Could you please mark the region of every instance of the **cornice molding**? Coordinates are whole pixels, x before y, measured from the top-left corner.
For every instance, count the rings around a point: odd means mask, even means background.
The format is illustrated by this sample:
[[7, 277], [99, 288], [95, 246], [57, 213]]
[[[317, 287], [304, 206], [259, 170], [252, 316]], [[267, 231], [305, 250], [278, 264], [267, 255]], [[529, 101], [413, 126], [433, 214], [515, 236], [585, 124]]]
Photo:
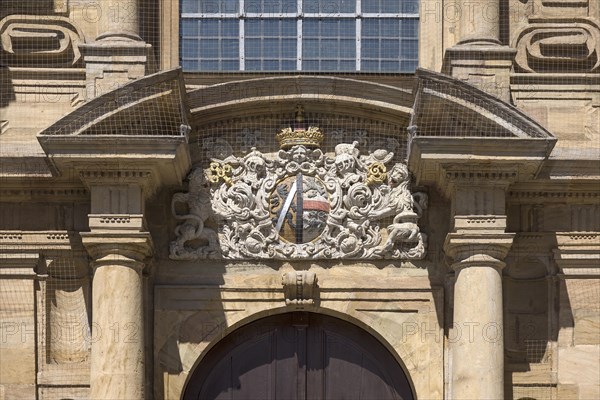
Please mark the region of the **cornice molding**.
[[578, 190], [578, 191], [566, 189], [562, 190], [543, 189], [535, 190], [520, 188], [512, 188], [507, 193], [507, 201], [513, 201], [526, 200], [530, 199], [543, 200], [543, 202], [559, 201], [561, 202], [568, 201], [579, 202], [589, 200], [597, 201], [600, 197], [600, 190]]
[[[0, 256], [0, 279], [34, 279], [39, 278], [37, 271], [41, 261], [41, 255], [38, 253], [2, 253]], [[0, 245], [0, 249], [5, 246]], [[1, 239], [1, 233], [0, 235], [0, 241]]]
[[70, 251], [78, 247], [79, 241], [78, 235], [76, 232], [64, 230], [40, 231], [28, 231], [9, 230], [0, 232], [0, 253], [24, 252], [57, 251]]
[[83, 187], [61, 187], [58, 185], [49, 188], [45, 182], [44, 186], [34, 187], [4, 187], [0, 189], [0, 199], [3, 201], [19, 201], [28, 200], [58, 202], [64, 201], [73, 202], [84, 202], [89, 201], [89, 193], [87, 189]]
[[557, 246], [553, 251], [555, 261], [564, 278], [589, 278], [598, 279], [600, 276], [600, 232], [557, 232], [556, 237]]

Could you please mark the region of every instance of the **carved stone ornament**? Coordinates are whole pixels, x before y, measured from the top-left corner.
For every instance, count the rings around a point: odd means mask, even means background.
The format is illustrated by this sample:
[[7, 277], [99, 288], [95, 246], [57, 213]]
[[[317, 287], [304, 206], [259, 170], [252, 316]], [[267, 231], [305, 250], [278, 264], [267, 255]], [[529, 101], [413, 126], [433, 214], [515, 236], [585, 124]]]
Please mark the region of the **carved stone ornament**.
[[[170, 246], [171, 259], [190, 260], [202, 258], [251, 259], [422, 259], [426, 251], [426, 237], [419, 229], [417, 222], [427, 204], [427, 196], [423, 193], [410, 194], [410, 175], [405, 164], [399, 163], [389, 166], [394, 154], [382, 148], [361, 156], [356, 142], [337, 144], [334, 156], [325, 155], [319, 148], [323, 135], [317, 128], [311, 127], [305, 130], [284, 130], [278, 136], [282, 149], [276, 154], [264, 154], [254, 148], [243, 157], [230, 156], [222, 160], [213, 159], [209, 169], [195, 168], [189, 176], [189, 193], [176, 193], [171, 201], [174, 218], [185, 221], [175, 229], [176, 240]], [[177, 212], [187, 207], [186, 213]]]
[[284, 289], [284, 293], [286, 305], [311, 305], [315, 303], [317, 281], [317, 277], [314, 272], [304, 271], [285, 272], [282, 276], [282, 284]]
[[78, 45], [84, 42], [83, 34], [67, 17], [53, 16], [21, 15], [9, 15], [0, 21], [0, 61], [10, 66], [45, 67], [72, 67], [80, 60], [81, 56]]
[[516, 60], [517, 71], [526, 72], [551, 73], [599, 72], [600, 66], [600, 29], [595, 22], [583, 19], [578, 19], [573, 22], [556, 22], [548, 21], [528, 24], [517, 36], [514, 45], [517, 49]]

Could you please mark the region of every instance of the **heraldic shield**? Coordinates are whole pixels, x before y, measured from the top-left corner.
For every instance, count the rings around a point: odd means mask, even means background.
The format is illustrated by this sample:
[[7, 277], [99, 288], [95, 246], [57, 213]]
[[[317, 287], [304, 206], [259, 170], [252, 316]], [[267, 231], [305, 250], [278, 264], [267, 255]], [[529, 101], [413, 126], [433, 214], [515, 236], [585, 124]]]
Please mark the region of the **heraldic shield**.
[[318, 238], [325, 229], [330, 208], [330, 200], [324, 183], [317, 178], [299, 174], [294, 177], [287, 178], [279, 182], [270, 197], [271, 213], [275, 228], [281, 238], [291, 243], [308, 243]]

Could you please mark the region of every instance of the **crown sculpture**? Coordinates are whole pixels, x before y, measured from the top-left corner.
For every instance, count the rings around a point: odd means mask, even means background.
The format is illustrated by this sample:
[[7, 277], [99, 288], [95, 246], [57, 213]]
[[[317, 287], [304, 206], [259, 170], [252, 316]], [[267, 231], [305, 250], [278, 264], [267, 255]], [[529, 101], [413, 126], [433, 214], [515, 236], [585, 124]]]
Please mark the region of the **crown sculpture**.
[[318, 127], [309, 126], [307, 129], [305, 126], [303, 106], [299, 105], [296, 108], [295, 119], [295, 123], [293, 127], [284, 128], [277, 134], [277, 138], [280, 144], [281, 149], [286, 150], [298, 145], [302, 145], [313, 148], [320, 146], [324, 138], [324, 135]]

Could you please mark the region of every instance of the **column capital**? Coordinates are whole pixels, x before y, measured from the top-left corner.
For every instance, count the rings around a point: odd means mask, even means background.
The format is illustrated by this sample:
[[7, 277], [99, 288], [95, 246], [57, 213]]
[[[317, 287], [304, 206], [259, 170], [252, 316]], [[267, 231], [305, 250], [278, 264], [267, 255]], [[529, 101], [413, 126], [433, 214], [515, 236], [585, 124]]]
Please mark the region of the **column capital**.
[[125, 233], [117, 232], [81, 232], [82, 242], [88, 253], [93, 260], [93, 266], [94, 270], [98, 267], [105, 265], [119, 265], [128, 266], [138, 270], [142, 270], [146, 264], [145, 260], [153, 254], [153, 243], [149, 232], [129, 232]]
[[444, 245], [444, 250], [447, 256], [451, 258], [453, 262], [451, 266], [453, 270], [471, 266], [491, 266], [499, 269], [503, 269], [505, 265], [503, 261], [511, 248], [515, 234], [509, 233], [449, 233], [446, 237]]

